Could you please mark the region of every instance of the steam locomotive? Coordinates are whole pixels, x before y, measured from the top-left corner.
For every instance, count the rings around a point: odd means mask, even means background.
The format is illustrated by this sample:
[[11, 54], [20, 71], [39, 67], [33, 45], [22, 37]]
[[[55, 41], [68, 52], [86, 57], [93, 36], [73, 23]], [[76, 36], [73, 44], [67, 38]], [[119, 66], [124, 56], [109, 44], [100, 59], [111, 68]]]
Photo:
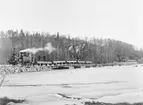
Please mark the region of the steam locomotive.
[[92, 61], [81, 61], [77, 60], [67, 61], [52, 61], [54, 60], [50, 59], [51, 55], [48, 54], [48, 52], [42, 50], [35, 53], [32, 52], [34, 51], [28, 50], [22, 50], [17, 54], [13, 54], [11, 58], [10, 58], [8, 62], [11, 64], [16, 65], [16, 64], [27, 65], [46, 65], [46, 66], [48, 65], [52, 67], [54, 69], [66, 69], [70, 67], [68, 66], [71, 66], [75, 68], [79, 68], [83, 65], [86, 65], [87, 68], [90, 64], [90, 66], [92, 65]]

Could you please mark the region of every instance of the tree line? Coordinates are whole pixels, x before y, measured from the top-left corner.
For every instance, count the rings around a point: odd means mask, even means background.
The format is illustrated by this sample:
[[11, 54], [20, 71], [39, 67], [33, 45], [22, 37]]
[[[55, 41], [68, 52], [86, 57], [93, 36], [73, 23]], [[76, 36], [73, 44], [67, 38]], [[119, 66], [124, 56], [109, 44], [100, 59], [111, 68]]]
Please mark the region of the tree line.
[[73, 38], [69, 36], [59, 34], [58, 31], [56, 34], [52, 34], [43, 32], [40, 33], [36, 32], [34, 33], [26, 32], [22, 30], [18, 31], [9, 30], [5, 32], [1, 31], [0, 34], [0, 63], [2, 64], [6, 63], [7, 59], [11, 57], [14, 50], [16, 54], [17, 53], [21, 50], [28, 48], [31, 48], [36, 47], [34, 48], [44, 47], [46, 43], [52, 43], [52, 44], [56, 49], [57, 50], [51, 53], [52, 54], [47, 54], [47, 56], [50, 56], [50, 60], [90, 60], [94, 62], [95, 63], [103, 63], [122, 62], [126, 60], [126, 59], [137, 60], [138, 60], [143, 57], [143, 51], [142, 49], [138, 50], [136, 50], [134, 46], [130, 44], [124, 42], [111, 39], [99, 39], [95, 38], [89, 39], [87, 41], [87, 38], [83, 39], [78, 38]]

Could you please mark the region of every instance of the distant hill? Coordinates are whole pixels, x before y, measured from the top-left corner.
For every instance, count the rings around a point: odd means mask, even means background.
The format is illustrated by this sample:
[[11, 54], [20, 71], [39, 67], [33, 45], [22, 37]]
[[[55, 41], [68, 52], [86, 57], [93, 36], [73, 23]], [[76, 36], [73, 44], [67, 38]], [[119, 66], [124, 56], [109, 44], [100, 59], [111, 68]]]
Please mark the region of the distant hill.
[[15, 49], [15, 53], [17, 53], [21, 50], [28, 48], [34, 48], [32, 47], [39, 48], [44, 47], [46, 44], [50, 42], [56, 49], [56, 51], [52, 52], [51, 55], [51, 59], [54, 60], [91, 60], [95, 63], [107, 63], [125, 61], [123, 60], [127, 58], [133, 60], [138, 60], [143, 57], [143, 50], [135, 50], [135, 48], [133, 45], [123, 42], [111, 39], [99, 39], [93, 38], [89, 40], [88, 41], [85, 37], [85, 40], [78, 38], [73, 38], [69, 36], [61, 35], [59, 33], [52, 35], [49, 33], [43, 33], [45, 32], [39, 33], [34, 33], [24, 32], [23, 30], [17, 31], [9, 30], [5, 32], [0, 32], [0, 37], [1, 35], [0, 42], [0, 63], [2, 64], [6, 63], [6, 60], [12, 55], [14, 47]]

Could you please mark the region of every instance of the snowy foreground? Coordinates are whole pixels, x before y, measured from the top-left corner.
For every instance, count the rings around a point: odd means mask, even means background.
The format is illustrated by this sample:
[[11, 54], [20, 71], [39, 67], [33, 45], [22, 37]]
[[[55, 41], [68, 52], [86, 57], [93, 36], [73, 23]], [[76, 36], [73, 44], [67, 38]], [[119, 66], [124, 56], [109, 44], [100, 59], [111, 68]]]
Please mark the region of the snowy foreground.
[[27, 73], [13, 74], [6, 75], [6, 77], [3, 84], [0, 88], [0, 97], [5, 97], [16, 99], [24, 99], [28, 101], [25, 103], [19, 104], [15, 104], [18, 105], [67, 105], [65, 104], [71, 105], [75, 105], [73, 104], [80, 105], [86, 101], [92, 101], [108, 102], [112, 103], [123, 102], [127, 102], [131, 103], [138, 102], [143, 102], [143, 67], [142, 65], [138, 65], [138, 67], [136, 67], [132, 65], [133, 66], [116, 66], [112, 67], [92, 68], [72, 69], [51, 71]]

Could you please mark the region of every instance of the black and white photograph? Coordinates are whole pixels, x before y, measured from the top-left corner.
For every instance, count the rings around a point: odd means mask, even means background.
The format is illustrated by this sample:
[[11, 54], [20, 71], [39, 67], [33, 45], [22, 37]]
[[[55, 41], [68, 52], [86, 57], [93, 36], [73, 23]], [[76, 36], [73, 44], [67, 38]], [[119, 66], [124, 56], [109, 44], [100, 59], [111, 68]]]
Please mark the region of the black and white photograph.
[[0, 0], [0, 105], [143, 105], [143, 0]]

